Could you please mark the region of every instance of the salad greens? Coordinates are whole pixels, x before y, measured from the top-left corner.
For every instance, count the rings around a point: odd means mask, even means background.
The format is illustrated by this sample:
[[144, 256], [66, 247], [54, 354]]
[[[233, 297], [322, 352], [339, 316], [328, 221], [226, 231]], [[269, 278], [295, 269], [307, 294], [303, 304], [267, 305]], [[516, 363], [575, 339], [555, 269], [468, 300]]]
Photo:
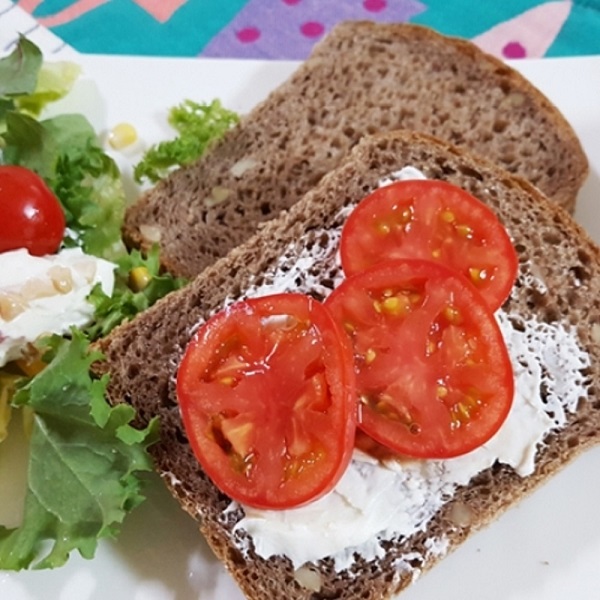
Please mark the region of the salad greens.
[[[42, 54], [38, 47], [22, 35], [18, 44], [11, 54], [0, 60], [0, 105], [6, 110], [17, 108], [32, 115], [38, 115], [47, 103], [63, 98], [71, 89], [81, 70], [76, 64], [69, 62], [44, 63]], [[4, 116], [0, 110], [0, 120]]]
[[[85, 559], [93, 557], [98, 539], [114, 535], [127, 512], [142, 502], [141, 483], [134, 473], [151, 470], [152, 466], [146, 447], [157, 439], [157, 422], [141, 432], [130, 425], [135, 411], [126, 404], [110, 408], [103, 397], [107, 379], [91, 379], [89, 373], [90, 364], [101, 357], [97, 353], [88, 351], [88, 342], [80, 331], [74, 330], [71, 341], [55, 336], [48, 341], [52, 357], [47, 367], [18, 391], [13, 400], [14, 406], [26, 406], [34, 410], [34, 422], [30, 442], [30, 460], [23, 526], [15, 529], [0, 528], [0, 568], [20, 570], [32, 565], [38, 568], [58, 567], [65, 563], [71, 551], [77, 549]], [[53, 540], [50, 549], [41, 544], [45, 540]]]
[[71, 63], [44, 63], [39, 48], [22, 36], [14, 51], [0, 61], [0, 143], [3, 164], [17, 164], [31, 169], [43, 177], [60, 200], [65, 210], [69, 235], [65, 245], [80, 245], [85, 252], [110, 258], [113, 248], [120, 240], [120, 229], [126, 200], [118, 169], [113, 160], [103, 152], [97, 141], [96, 133], [83, 115], [69, 114], [38, 121], [37, 117], [47, 103], [60, 99], [70, 91], [79, 73], [79, 68]]
[[[82, 114], [67, 114], [45, 119], [39, 118], [46, 104], [68, 94], [80, 70], [72, 63], [45, 64], [39, 48], [22, 36], [12, 54], [0, 59], [0, 164], [19, 164], [40, 174], [58, 197], [66, 214], [67, 228], [64, 246], [80, 246], [86, 252], [115, 262], [115, 290], [110, 298], [96, 285], [88, 299], [96, 309], [93, 323], [81, 330], [73, 329], [69, 337], [54, 336], [38, 342], [42, 368], [30, 370], [23, 360], [0, 369], [0, 443], [5, 435], [11, 407], [32, 415], [24, 516], [21, 526], [12, 529], [0, 525], [0, 569], [51, 568], [62, 565], [74, 549], [87, 559], [93, 556], [99, 539], [116, 534], [126, 514], [143, 500], [140, 473], [153, 469], [147, 449], [158, 437], [158, 425], [154, 420], [143, 430], [133, 428], [134, 409], [126, 404], [110, 407], [104, 396], [108, 378], [96, 379], [90, 373], [90, 364], [103, 358], [89, 347], [91, 342], [146, 308], [164, 295], [184, 285], [185, 281], [161, 272], [157, 247], [144, 256], [136, 251], [127, 253], [119, 238], [126, 200], [117, 164], [102, 150], [92, 126]], [[170, 120], [182, 137], [150, 151], [137, 172], [155, 179], [176, 166], [193, 160], [238, 118], [215, 102], [206, 106], [187, 101], [170, 112]]]
[[[96, 285], [88, 299], [95, 307], [95, 321], [86, 330], [88, 337], [94, 339], [107, 335], [114, 327], [123, 321], [148, 308], [163, 296], [185, 285], [186, 280], [161, 273], [160, 266], [158, 248], [153, 247], [145, 258], [137, 249], [123, 256], [117, 260], [116, 279], [115, 289], [111, 297], [105, 294], [100, 285]], [[143, 282], [132, 283], [132, 274], [142, 273]]]
[[191, 163], [204, 153], [208, 147], [214, 140], [219, 138], [239, 120], [238, 114], [223, 107], [219, 100], [214, 100], [209, 104], [200, 104], [190, 100], [186, 100], [179, 105], [171, 109], [167, 119], [179, 134], [175, 139], [161, 142], [148, 150], [143, 159], [134, 167], [134, 178], [141, 183], [145, 178], [151, 182], [156, 182], [165, 176], [175, 167]]
[[[0, 372], [3, 410], [0, 428], [4, 430], [9, 417], [8, 404], [33, 414], [30, 438], [26, 496], [22, 526], [11, 529], [0, 526], [0, 569], [44, 568], [62, 565], [75, 548], [85, 557], [92, 557], [99, 538], [115, 534], [126, 513], [142, 501], [140, 473], [153, 467], [146, 447], [157, 438], [157, 423], [151, 423], [146, 429], [136, 430], [130, 424], [134, 416], [133, 408], [124, 405], [111, 408], [103, 397], [107, 379], [93, 379], [89, 366], [102, 357], [88, 348], [92, 338], [77, 330], [68, 338], [53, 337], [43, 360], [46, 365], [36, 374], [12, 364]], [[125, 207], [125, 195], [116, 163], [99, 147], [92, 125], [81, 115], [62, 115], [41, 121], [35, 118], [47, 102], [60, 98], [71, 89], [77, 68], [65, 66], [58, 68], [44, 67], [39, 49], [22, 36], [14, 52], [0, 61], [0, 143], [2, 164], [19, 164], [40, 174], [58, 197], [66, 214], [68, 230], [65, 246], [80, 245], [85, 252], [111, 259], [118, 253], [126, 254], [120, 243], [120, 229]]]
[[5, 113], [3, 140], [3, 163], [20, 165], [29, 168], [43, 177], [60, 201], [65, 212], [68, 233], [65, 242], [65, 246], [81, 246], [85, 252], [112, 259], [120, 249], [120, 229], [124, 214], [126, 198], [119, 171], [114, 160], [107, 155], [98, 144], [95, 130], [82, 114], [66, 114], [39, 121], [18, 109], [19, 102], [28, 96], [15, 96], [13, 109]]
[[[38, 76], [42, 66], [43, 60], [42, 54], [35, 44], [25, 38], [21, 37], [17, 46], [12, 53], [0, 61], [0, 96], [3, 108], [7, 110], [15, 107], [17, 98], [23, 96], [32, 96], [35, 92], [38, 80]], [[0, 112], [0, 117], [4, 116]]]

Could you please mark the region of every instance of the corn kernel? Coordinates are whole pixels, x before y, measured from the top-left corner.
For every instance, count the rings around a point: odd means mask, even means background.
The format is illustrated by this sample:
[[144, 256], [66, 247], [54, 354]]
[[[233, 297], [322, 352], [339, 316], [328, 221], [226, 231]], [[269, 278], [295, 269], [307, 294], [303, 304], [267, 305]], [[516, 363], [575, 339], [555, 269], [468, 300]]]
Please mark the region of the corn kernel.
[[129, 274], [129, 287], [134, 291], [138, 292], [143, 290], [151, 281], [152, 277], [148, 270], [146, 266], [139, 266], [132, 269]]
[[137, 141], [138, 135], [134, 126], [128, 123], [118, 123], [109, 133], [108, 141], [111, 147], [116, 150], [121, 150], [131, 145]]

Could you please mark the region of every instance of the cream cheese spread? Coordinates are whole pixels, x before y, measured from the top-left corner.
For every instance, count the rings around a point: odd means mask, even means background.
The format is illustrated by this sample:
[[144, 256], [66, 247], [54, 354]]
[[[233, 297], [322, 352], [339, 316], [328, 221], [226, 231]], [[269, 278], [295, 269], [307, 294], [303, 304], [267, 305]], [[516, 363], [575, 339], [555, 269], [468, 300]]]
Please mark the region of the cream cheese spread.
[[[486, 444], [463, 456], [445, 460], [404, 460], [380, 462], [356, 450], [349, 468], [332, 492], [307, 506], [281, 511], [259, 510], [243, 506], [244, 517], [234, 527], [249, 534], [257, 554], [265, 558], [285, 554], [298, 569], [305, 563], [329, 556], [333, 558], [337, 571], [350, 567], [356, 553], [368, 560], [383, 556], [385, 552], [380, 542], [409, 536], [426, 528], [428, 523], [459, 486], [468, 483], [472, 477], [499, 461], [510, 466], [523, 477], [534, 471], [536, 452], [548, 432], [565, 424], [569, 412], [574, 411], [581, 396], [585, 394], [586, 384], [582, 372], [589, 363], [589, 356], [579, 348], [576, 335], [562, 324], [548, 324], [498, 311], [497, 317], [509, 350], [515, 375], [515, 397], [510, 414], [498, 433]], [[311, 291], [326, 297], [330, 290], [310, 272], [328, 272], [334, 286], [342, 277], [337, 254], [341, 229], [313, 233], [322, 243], [307, 244], [305, 240], [291, 245], [271, 272], [264, 274], [263, 283], [249, 289], [247, 297], [289, 291]], [[390, 174], [380, 185], [401, 179], [424, 178], [423, 174], [411, 166]], [[439, 539], [431, 548], [432, 554], [444, 553], [447, 540]], [[348, 214], [352, 207], [345, 207], [339, 214], [340, 219]], [[238, 506], [233, 502], [224, 517]], [[298, 258], [291, 264], [291, 256]]]
[[107, 296], [113, 292], [115, 265], [105, 260], [84, 254], [80, 248], [63, 249], [58, 254], [39, 257], [30, 255], [26, 249], [21, 249], [0, 253], [0, 367], [22, 356], [24, 349], [44, 334], [62, 334], [68, 332], [71, 326], [81, 327], [88, 323], [94, 312], [93, 306], [86, 299], [94, 286], [99, 283]]
[[[304, 507], [280, 511], [267, 511], [244, 507], [245, 517], [236, 525], [250, 534], [257, 553], [265, 558], [283, 554], [289, 557], [297, 568], [306, 562], [329, 556], [334, 558], [338, 571], [352, 565], [354, 552], [371, 559], [385, 555], [379, 541], [409, 536], [425, 528], [428, 522], [448, 499], [459, 485], [467, 484], [473, 476], [491, 466], [497, 461], [510, 466], [523, 477], [533, 473], [535, 453], [545, 434], [554, 428], [565, 424], [568, 411], [573, 410], [585, 386], [581, 371], [587, 364], [589, 358], [578, 347], [574, 337], [566, 329], [530, 321], [521, 322], [518, 330], [512, 327], [507, 316], [499, 312], [499, 320], [507, 341], [515, 370], [516, 394], [510, 414], [498, 433], [486, 444], [463, 456], [445, 460], [406, 460], [381, 463], [356, 450], [349, 468], [333, 491], [319, 500]], [[542, 371], [542, 356], [545, 364], [555, 367], [551, 372]], [[542, 400], [542, 386], [548, 395], [544, 404]]]

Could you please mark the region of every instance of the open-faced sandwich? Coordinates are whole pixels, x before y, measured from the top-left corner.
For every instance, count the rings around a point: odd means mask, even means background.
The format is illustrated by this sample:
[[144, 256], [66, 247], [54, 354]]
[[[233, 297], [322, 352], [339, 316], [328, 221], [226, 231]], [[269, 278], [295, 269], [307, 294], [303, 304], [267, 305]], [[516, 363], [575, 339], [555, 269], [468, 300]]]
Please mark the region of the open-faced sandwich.
[[[198, 521], [201, 531], [249, 598], [387, 598], [400, 591], [471, 534], [539, 485], [598, 438], [598, 358], [600, 255], [598, 249], [564, 210], [549, 202], [537, 188], [488, 161], [428, 136], [406, 132], [392, 132], [365, 138], [299, 202], [202, 273], [183, 290], [175, 292], [100, 343], [107, 360], [98, 367], [110, 373], [109, 399], [134, 405], [142, 422], [160, 415], [162, 439], [152, 450], [159, 473], [182, 506]], [[435, 231], [407, 245], [423, 253], [418, 264], [387, 256], [382, 264], [357, 265], [370, 247], [376, 255], [385, 244], [373, 242], [391, 223], [383, 209], [370, 210], [373, 195], [398, 199], [397, 221], [406, 232], [430, 218]], [[289, 295], [305, 297], [332, 316], [353, 348], [331, 345], [332, 334], [309, 311], [281, 301]], [[461, 292], [438, 272], [440, 257], [452, 255], [463, 264]], [[257, 383], [256, 372], [274, 370], [277, 357], [286, 379]], [[508, 274], [509, 286], [486, 300], [483, 288]], [[306, 473], [320, 479], [311, 496], [306, 494]], [[392, 323], [405, 317], [411, 324], [408, 338]], [[457, 208], [463, 195], [468, 195], [480, 210]], [[347, 445], [356, 423], [360, 432], [350, 451]], [[299, 322], [315, 336], [306, 340], [296, 327]], [[329, 459], [326, 478], [318, 468]], [[264, 459], [270, 448], [280, 459]], [[495, 217], [507, 235], [496, 233]], [[356, 381], [346, 367], [349, 355]], [[354, 411], [343, 404], [352, 395]], [[285, 348], [291, 336], [299, 345]], [[353, 251], [365, 240], [364, 253]], [[331, 349], [319, 355], [319, 343]], [[393, 190], [408, 185], [409, 194]]]

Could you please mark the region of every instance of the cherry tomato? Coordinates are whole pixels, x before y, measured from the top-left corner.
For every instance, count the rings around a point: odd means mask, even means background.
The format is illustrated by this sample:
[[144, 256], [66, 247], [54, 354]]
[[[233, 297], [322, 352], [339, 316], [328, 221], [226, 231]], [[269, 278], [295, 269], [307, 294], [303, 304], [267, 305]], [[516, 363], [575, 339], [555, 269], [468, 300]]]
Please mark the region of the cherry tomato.
[[325, 304], [347, 332], [353, 344], [361, 415], [358, 426], [376, 441], [403, 455], [422, 458], [446, 458], [466, 453], [486, 442], [499, 428], [509, 412], [514, 392], [513, 373], [507, 349], [495, 318], [480, 294], [459, 275], [446, 267], [430, 261], [407, 259], [381, 263], [348, 278], [330, 295]]
[[185, 428], [198, 461], [219, 489], [234, 499], [251, 506], [276, 509], [300, 505], [319, 497], [331, 489], [343, 474], [350, 460], [354, 441], [357, 404], [351, 347], [346, 336], [321, 303], [302, 294], [278, 294], [239, 302], [212, 317], [189, 343], [178, 371], [177, 392]]
[[31, 254], [38, 256], [55, 253], [63, 240], [65, 229], [65, 216], [60, 203], [41, 177], [32, 171], [23, 167], [14, 165], [0, 166], [0, 212], [3, 216], [0, 220], [0, 252], [22, 248], [27, 248]]
[[459, 271], [481, 292], [493, 310], [499, 308], [507, 298], [516, 278], [518, 267], [517, 254], [505, 229], [491, 209], [462, 189], [446, 182], [435, 180], [410, 180], [397, 182], [377, 189], [360, 203], [347, 219], [342, 234], [340, 249], [343, 270], [347, 276], [384, 260], [404, 258], [416, 258], [434, 260]]

